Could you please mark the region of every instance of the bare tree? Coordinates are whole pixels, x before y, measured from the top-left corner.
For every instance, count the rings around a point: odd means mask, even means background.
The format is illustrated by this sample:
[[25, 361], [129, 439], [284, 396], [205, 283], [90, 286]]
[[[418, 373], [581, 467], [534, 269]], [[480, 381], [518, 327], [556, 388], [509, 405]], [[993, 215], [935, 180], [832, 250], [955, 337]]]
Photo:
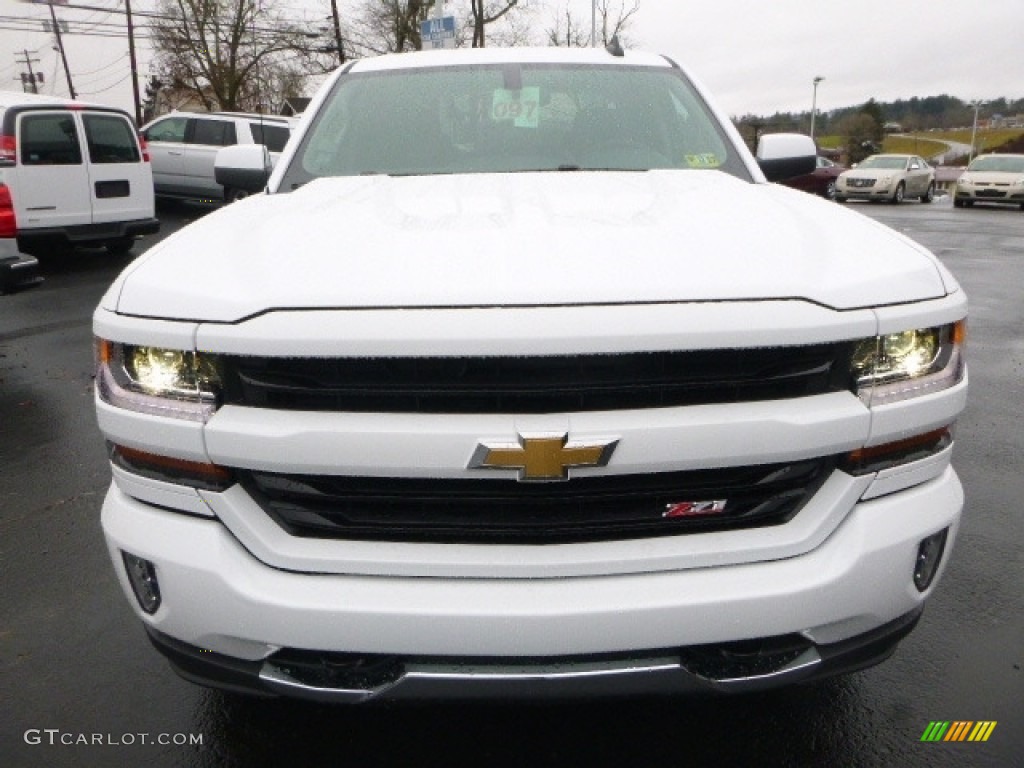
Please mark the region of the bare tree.
[[285, 84], [294, 83], [296, 71], [309, 70], [307, 59], [316, 52], [310, 46], [310, 38], [315, 36], [294, 26], [277, 9], [273, 0], [162, 0], [160, 6], [161, 16], [152, 20], [156, 75], [161, 81], [192, 93], [207, 109], [258, 110], [271, 98], [281, 97]]
[[589, 27], [572, 15], [567, 5], [556, 10], [553, 20], [554, 25], [545, 30], [546, 38], [549, 45], [560, 47], [585, 47], [589, 45]]
[[[626, 46], [631, 44], [628, 35], [628, 29], [635, 14], [639, 11], [640, 5], [639, 0], [599, 0], [595, 3], [597, 32], [599, 43], [603, 46], [608, 45], [614, 37], [618, 37], [621, 45]], [[584, 20], [574, 15], [566, 5], [556, 12], [553, 26], [546, 30], [546, 38], [550, 45], [573, 47], [585, 47], [590, 45], [591, 24], [589, 19]]]
[[485, 32], [486, 26], [500, 19], [518, 6], [520, 0], [470, 0], [471, 22], [473, 33], [472, 48], [485, 47]]
[[369, 54], [378, 54], [422, 49], [421, 24], [429, 17], [433, 4], [428, 0], [366, 0], [358, 19], [357, 28], [354, 32], [353, 41], [356, 47]]
[[597, 0], [597, 21], [601, 44], [607, 46], [613, 38], [618, 37], [620, 44], [624, 46], [631, 44], [628, 34], [628, 29], [635, 14], [639, 11], [640, 5], [639, 0], [633, 0], [629, 2], [625, 0], [615, 0], [614, 6], [612, 0]]

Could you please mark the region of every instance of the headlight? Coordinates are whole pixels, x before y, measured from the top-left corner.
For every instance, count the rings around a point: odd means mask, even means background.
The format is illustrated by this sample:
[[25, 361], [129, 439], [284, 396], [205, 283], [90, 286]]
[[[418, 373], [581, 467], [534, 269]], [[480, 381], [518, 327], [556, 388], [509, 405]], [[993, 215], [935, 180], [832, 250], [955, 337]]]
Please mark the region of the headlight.
[[889, 185], [892, 180], [893, 176], [880, 176], [876, 182], [878, 186], [884, 187]]
[[958, 178], [957, 183], [958, 185], [967, 186], [972, 185], [973, 183], [970, 177], [965, 173]]
[[966, 319], [952, 324], [931, 328], [911, 330], [863, 340], [856, 347], [852, 362], [858, 396], [868, 405], [880, 405], [943, 390], [953, 386], [963, 379], [965, 368], [963, 349], [966, 338]]
[[97, 338], [96, 345], [97, 371], [97, 390], [102, 400], [118, 407], [150, 414], [203, 422], [209, 419], [216, 409], [220, 386], [217, 357], [191, 351], [122, 344]]

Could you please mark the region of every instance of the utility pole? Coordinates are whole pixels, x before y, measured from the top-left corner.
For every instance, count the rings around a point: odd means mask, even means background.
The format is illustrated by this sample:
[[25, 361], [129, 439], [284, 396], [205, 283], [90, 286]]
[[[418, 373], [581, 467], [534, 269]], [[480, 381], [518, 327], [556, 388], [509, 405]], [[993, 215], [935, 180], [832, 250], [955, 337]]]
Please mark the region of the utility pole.
[[[38, 94], [36, 74], [32, 68], [32, 63], [39, 63], [40, 60], [31, 58], [27, 49], [23, 49], [24, 61], [16, 62], [27, 66], [28, 72], [28, 76], [27, 81], [31, 88], [33, 94]], [[23, 90], [26, 83], [25, 73], [22, 73], [21, 79], [23, 86]]]
[[337, 0], [331, 0], [331, 8], [332, 12], [334, 33], [338, 56], [340, 65], [345, 63], [345, 57], [342, 46], [343, 44], [340, 25], [340, 21], [337, 3]]
[[75, 99], [76, 95], [62, 39], [60, 26], [57, 20], [54, 9], [53, 4], [49, 3], [48, 5], [53, 25], [53, 29], [56, 39], [58, 51], [62, 60], [69, 92], [70, 98]]
[[126, 12], [126, 22], [128, 35], [130, 66], [136, 125], [138, 127], [142, 125], [142, 111], [140, 99], [134, 36], [134, 26], [133, 28], [131, 5], [130, 0], [125, 0]]

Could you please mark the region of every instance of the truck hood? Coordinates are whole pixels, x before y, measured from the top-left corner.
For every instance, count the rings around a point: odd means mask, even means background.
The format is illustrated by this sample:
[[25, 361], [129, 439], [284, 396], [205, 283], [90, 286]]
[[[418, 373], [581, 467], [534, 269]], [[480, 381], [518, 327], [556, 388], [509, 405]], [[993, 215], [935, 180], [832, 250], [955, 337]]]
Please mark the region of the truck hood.
[[256, 196], [216, 211], [156, 245], [125, 270], [103, 303], [121, 314], [170, 319], [231, 322], [273, 309], [571, 305], [578, 304], [803, 299], [842, 310], [939, 298], [955, 288], [950, 277], [931, 254], [910, 240], [854, 211], [778, 185], [748, 183], [716, 171], [569, 172], [413, 177], [353, 177], [316, 180], [291, 193]]

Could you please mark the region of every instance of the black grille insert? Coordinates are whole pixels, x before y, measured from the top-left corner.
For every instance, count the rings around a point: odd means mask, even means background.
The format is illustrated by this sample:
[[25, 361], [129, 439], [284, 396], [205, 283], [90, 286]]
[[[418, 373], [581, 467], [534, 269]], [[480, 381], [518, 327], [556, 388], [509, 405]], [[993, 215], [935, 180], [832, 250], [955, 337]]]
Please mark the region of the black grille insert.
[[[639, 475], [582, 477], [563, 482], [533, 483], [510, 480], [423, 479], [290, 475], [244, 470], [237, 473], [246, 490], [279, 525], [296, 537], [451, 543], [540, 544], [627, 539], [774, 525], [790, 520], [826, 479], [835, 465], [833, 458], [778, 464]], [[727, 501], [722, 512], [666, 518], [668, 508], [686, 509], [686, 502]]]
[[286, 410], [399, 413], [543, 413], [633, 409], [793, 398], [852, 389], [849, 365], [853, 342], [788, 347], [536, 357], [356, 358], [291, 358], [229, 357], [224, 360], [224, 401], [231, 404]]

